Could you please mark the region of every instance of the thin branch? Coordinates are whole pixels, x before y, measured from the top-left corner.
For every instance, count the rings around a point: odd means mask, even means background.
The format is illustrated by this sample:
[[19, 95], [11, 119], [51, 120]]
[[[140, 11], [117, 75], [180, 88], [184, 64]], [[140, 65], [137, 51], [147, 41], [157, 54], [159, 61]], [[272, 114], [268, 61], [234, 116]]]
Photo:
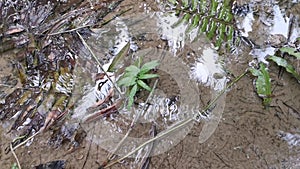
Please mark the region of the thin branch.
[[94, 138], [95, 124], [94, 125], [92, 133], [92, 138], [89, 144], [88, 151], [85, 158], [84, 162], [81, 168], [84, 169], [88, 159], [90, 152], [92, 143]]
[[189, 123], [193, 121], [193, 118], [188, 118], [190, 119], [185, 120], [181, 123], [167, 131], [159, 134], [155, 137], [151, 139], [150, 139], [139, 146], [135, 149], [130, 152], [121, 158], [105, 166], [104, 168], [107, 168], [117, 163], [119, 163], [130, 156], [135, 153], [142, 148], [152, 142], [157, 140], [170, 133], [173, 131], [174, 131], [183, 126], [184, 126]]
[[25, 144], [31, 139], [33, 138], [40, 133], [41, 133], [39, 130], [38, 132], [29, 137], [24, 141], [19, 144], [12, 149], [15, 150], [21, 146]]
[[112, 84], [115, 89], [116, 89], [119, 94], [121, 98], [123, 98], [122, 93], [119, 88], [115, 85], [115, 81], [114, 83], [108, 74], [107, 75], [106, 69], [105, 71], [99, 60], [93, 52], [89, 46], [78, 31], [76, 31], [76, 32], [84, 45], [89, 51], [94, 59], [95, 59], [100, 68], [104, 73]]
[[107, 24], [116, 18], [131, 10], [134, 8], [132, 7], [130, 7], [130, 8], [120, 12], [121, 13], [117, 14], [110, 19], [108, 19], [108, 20], [101, 23], [100, 25], [103, 26]]
[[[220, 97], [226, 92], [226, 90], [230, 88], [236, 83], [249, 72], [248, 71], [247, 69], [245, 72], [236, 78], [226, 87], [209, 103], [205, 108], [205, 109], [198, 114], [199, 117], [203, 111], [204, 112], [210, 109], [219, 98]], [[197, 117], [198, 116], [194, 117], [197, 118]]]
[[0, 83], [0, 86], [7, 87], [13, 87], [13, 85], [9, 85]]
[[103, 23], [97, 24], [92, 24], [80, 26], [73, 29], [71, 29], [63, 31], [52, 33], [46, 35], [51, 36], [62, 34], [67, 33], [68, 33], [79, 30], [80, 29], [84, 28], [91, 27], [99, 25], [101, 27], [109, 23], [116, 18], [133, 9], [131, 8], [128, 9], [123, 11], [122, 11], [118, 14], [117, 14], [111, 18], [107, 20], [102, 22]]
[[95, 26], [95, 24], [89, 24], [91, 25], [86, 25], [77, 27], [73, 29], [63, 31], [52, 33], [46, 35], [51, 36], [62, 34], [67, 33], [68, 33], [79, 30], [80, 29], [92, 26]]
[[123, 143], [127, 138], [133, 129], [133, 128], [136, 124], [141, 115], [144, 114], [145, 110], [146, 110], [145, 105], [147, 105], [147, 104], [152, 96], [154, 92], [155, 87], [156, 88], [158, 81], [158, 79], [157, 79], [154, 84], [152, 89], [146, 100], [145, 104], [142, 109], [142, 111], [138, 111], [135, 117], [131, 123], [130, 127], [125, 135], [122, 139], [118, 144], [114, 150], [109, 154], [107, 159], [109, 159], [105, 162], [109, 162], [112, 158], [116, 152]]
[[[140, 164], [141, 164], [139, 168], [140, 169], [148, 169], [149, 167], [151, 158], [150, 155], [152, 152], [154, 148], [154, 143], [156, 142], [151, 142], [149, 145], [148, 150], [144, 155], [144, 156], [141, 161]], [[157, 135], [156, 126], [154, 122], [153, 123], [150, 131], [150, 135], [153, 137], [155, 137]]]
[[10, 149], [13, 155], [16, 160], [18, 167], [18, 169], [21, 169], [21, 166], [18, 159], [17, 155], [16, 155], [12, 146], [12, 143], [10, 143]]

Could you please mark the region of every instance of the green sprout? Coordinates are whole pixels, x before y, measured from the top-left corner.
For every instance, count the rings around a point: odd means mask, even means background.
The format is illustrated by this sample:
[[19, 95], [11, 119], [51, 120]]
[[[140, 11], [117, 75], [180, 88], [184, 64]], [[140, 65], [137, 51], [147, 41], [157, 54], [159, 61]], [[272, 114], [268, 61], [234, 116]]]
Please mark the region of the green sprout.
[[17, 164], [15, 163], [13, 163], [11, 167], [11, 169], [19, 169]]
[[[268, 69], [264, 63], [260, 63], [259, 68], [259, 69], [250, 68], [251, 74], [257, 77], [255, 84], [257, 90], [256, 91], [258, 95], [262, 98], [263, 98], [263, 103], [265, 107], [269, 106], [271, 102], [271, 94], [272, 96], [271, 81], [270, 74]], [[291, 47], [287, 46], [289, 47], [282, 47], [278, 49], [281, 53], [282, 54], [270, 55], [267, 58], [268, 61], [272, 61], [273, 62], [278, 66], [285, 68], [286, 72], [290, 73], [292, 75], [299, 81], [300, 81], [300, 75], [296, 70], [294, 66], [286, 59], [281, 56], [285, 53], [292, 58], [299, 59], [300, 59], [300, 54], [296, 48], [295, 47]]]
[[131, 65], [125, 69], [125, 72], [122, 76], [117, 82], [119, 86], [124, 86], [129, 88], [129, 98], [127, 108], [129, 109], [132, 105], [134, 101], [134, 97], [139, 89], [144, 89], [148, 91], [152, 90], [150, 86], [144, 80], [159, 77], [157, 74], [153, 74], [149, 73], [149, 71], [159, 65], [159, 64], [158, 60], [156, 60], [148, 62], [141, 66], [141, 59], [137, 59], [139, 60], [134, 64], [136, 65]]

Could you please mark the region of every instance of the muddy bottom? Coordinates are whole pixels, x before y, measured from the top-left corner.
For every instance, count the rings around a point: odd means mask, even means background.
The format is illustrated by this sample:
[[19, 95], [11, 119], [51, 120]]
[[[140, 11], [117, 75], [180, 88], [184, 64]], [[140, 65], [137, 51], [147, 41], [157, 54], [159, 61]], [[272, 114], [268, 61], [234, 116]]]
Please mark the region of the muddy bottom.
[[[261, 101], [254, 93], [251, 77], [246, 77], [239, 82], [227, 92], [226, 105], [221, 122], [212, 136], [203, 144], [199, 143], [199, 134], [202, 128], [201, 125], [194, 125], [191, 132], [177, 145], [172, 148], [168, 152], [152, 157], [150, 168], [160, 169], [167, 168], [240, 168], [299, 168], [300, 160], [299, 132], [300, 108], [300, 92], [299, 84], [292, 78], [288, 74], [284, 74], [282, 78], [285, 82], [284, 85], [275, 87], [279, 95], [274, 97], [271, 107], [267, 110], [261, 105]], [[98, 145], [86, 140], [81, 144], [79, 148], [67, 154], [68, 147], [64, 146], [57, 148], [50, 147], [47, 143], [49, 136], [45, 135], [35, 137], [33, 143], [29, 146], [24, 146], [17, 149], [16, 154], [23, 168], [30, 168], [50, 161], [59, 160], [66, 160], [66, 168], [97, 168], [106, 159], [108, 152], [104, 150]], [[2, 168], [9, 168], [16, 161], [11, 153], [5, 155], [5, 149], [9, 144], [10, 140], [2, 136], [6, 133], [1, 129], [1, 164]], [[129, 162], [132, 160], [126, 160], [122, 163], [111, 168], [130, 168]], [[236, 68], [235, 63], [232, 68], [234, 76], [239, 74], [243, 64], [238, 61], [240, 68]], [[244, 64], [245, 68], [248, 65]]]
[[[216, 130], [210, 138], [203, 143], [199, 143], [199, 135], [203, 127], [203, 122], [195, 123], [186, 137], [168, 151], [164, 153], [151, 157], [149, 168], [158, 169], [175, 169], [230, 168], [269, 168], [296, 169], [300, 167], [300, 85], [291, 75], [285, 72], [282, 76], [278, 76], [280, 69], [274, 65], [270, 65], [270, 69], [272, 82], [274, 84], [272, 88], [273, 92], [272, 101], [269, 107], [265, 108], [262, 104], [262, 100], [256, 93], [253, 83], [254, 76], [247, 75], [229, 89], [226, 93], [226, 104], [219, 124]], [[73, 150], [70, 150], [70, 143], [64, 143], [58, 147], [49, 146], [48, 141], [51, 136], [51, 131], [37, 135], [29, 146], [22, 146], [15, 150], [16, 155], [23, 169], [30, 168], [53, 161], [60, 160], [65, 160], [65, 168], [72, 168], [76, 169], [85, 168], [98, 168], [106, 159], [109, 152], [103, 149], [101, 145], [95, 143], [93, 136], [83, 140], [81, 144]], [[236, 77], [243, 73], [249, 67], [248, 63], [253, 60], [253, 56], [249, 54], [251, 50], [250, 46], [242, 45], [238, 50], [242, 51], [237, 56], [233, 54], [225, 54], [226, 59], [226, 69], [230, 70], [230, 74], [227, 78], [231, 81]], [[9, 144], [12, 140], [13, 136], [6, 133], [7, 129], [0, 128], [0, 144], [1, 148], [0, 155], [0, 168], [10, 168], [16, 161], [12, 153], [6, 153], [9, 148]], [[116, 10], [117, 11], [130, 7], [134, 8], [123, 16], [131, 16], [136, 12], [146, 13], [152, 11], [159, 10], [155, 2], [145, 1], [124, 0]], [[145, 48], [152, 47], [157, 48], [165, 45], [165, 41], [157, 41], [153, 40], [145, 41], [141, 40], [136, 44]], [[110, 168], [133, 168], [132, 162], [136, 159], [127, 159], [116, 165]], [[170, 88], [175, 90], [172, 80], [163, 84], [159, 84], [165, 88]], [[201, 102], [206, 103], [212, 98], [200, 98]], [[189, 63], [194, 61], [186, 59], [185, 62]], [[210, 92], [204, 91], [202, 92], [206, 94]], [[204, 88], [199, 88], [201, 92]], [[257, 34], [262, 33], [258, 31]]]

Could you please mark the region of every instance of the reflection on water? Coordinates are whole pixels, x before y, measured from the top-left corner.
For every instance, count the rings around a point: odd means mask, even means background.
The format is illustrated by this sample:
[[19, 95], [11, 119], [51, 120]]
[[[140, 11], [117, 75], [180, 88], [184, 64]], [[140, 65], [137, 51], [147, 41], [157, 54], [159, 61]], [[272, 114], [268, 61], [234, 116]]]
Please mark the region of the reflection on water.
[[[220, 59], [216, 51], [210, 41], [207, 41], [207, 37], [200, 35], [202, 34], [197, 34], [197, 29], [192, 30], [191, 32], [187, 33], [187, 25], [182, 24], [173, 28], [172, 25], [178, 21], [173, 15], [159, 15], [160, 25], [162, 36], [167, 40], [170, 47], [176, 53], [177, 50], [182, 51], [186, 50], [189, 48], [192, 50], [182, 57], [186, 58], [194, 57], [195, 62], [188, 63], [191, 65], [189, 74], [190, 78], [196, 81], [201, 85], [209, 86], [211, 90], [211, 95], [207, 96], [202, 96], [205, 97], [214, 98], [218, 96], [220, 91], [224, 89], [226, 85], [227, 81], [224, 70], [223, 70], [219, 60]], [[215, 102], [214, 107], [211, 111], [207, 112], [202, 130], [200, 133], [199, 139], [200, 143], [204, 143], [214, 132], [218, 126], [222, 116], [223, 111], [225, 107], [225, 93]]]
[[185, 31], [187, 27], [188, 26], [183, 24], [173, 28], [172, 29], [172, 25], [178, 21], [178, 17], [174, 14], [170, 14], [158, 13], [157, 15], [159, 20], [158, 25], [160, 28], [161, 38], [168, 41], [168, 44], [171, 48], [174, 53], [176, 53], [178, 49], [183, 48], [185, 44]]
[[[297, 22], [297, 18], [292, 14], [288, 16], [286, 11], [281, 10], [279, 5], [273, 5], [271, 11], [272, 9], [272, 15], [267, 15], [262, 11], [253, 11], [251, 10], [247, 12], [246, 16], [242, 19], [238, 25], [241, 31], [241, 35], [252, 39], [254, 47], [250, 53], [252, 55], [260, 62], [268, 63], [265, 58], [269, 55], [274, 55], [275, 51], [275, 47], [281, 46], [291, 42], [294, 42], [299, 35], [299, 28], [300, 27], [296, 26]], [[248, 34], [256, 36], [256, 32], [262, 36], [255, 39]], [[260, 13], [259, 18], [254, 18], [254, 14], [258, 14], [256, 13]], [[260, 39], [262, 37], [266, 37], [266, 39]], [[249, 6], [253, 8], [253, 4]], [[259, 41], [263, 40], [263, 42]]]
[[252, 55], [259, 61], [257, 62], [269, 63], [267, 62], [265, 57], [269, 55], [274, 55], [275, 51], [275, 48], [271, 47], [266, 47], [268, 48], [256, 49], [252, 49], [250, 53]]
[[[200, 38], [196, 40], [195, 37], [191, 39], [193, 31], [187, 36], [185, 33], [186, 26], [172, 27], [173, 23], [179, 19], [172, 15], [163, 15], [160, 13], [154, 13], [157, 15], [147, 16], [138, 16], [134, 17], [114, 20], [109, 24], [101, 28], [98, 32], [93, 35], [98, 38], [91, 37], [88, 42], [99, 55], [108, 57], [110, 61], [106, 61], [104, 68], [108, 66], [115, 55], [130, 41], [133, 54], [129, 54], [129, 58], [136, 56], [152, 60], [161, 60], [159, 70], [167, 74], [165, 76], [161, 76], [159, 80], [162, 83], [169, 84], [164, 87], [158, 86], [154, 93], [153, 98], [149, 104], [139, 100], [137, 108], [130, 111], [124, 108], [119, 109], [119, 116], [111, 116], [102, 118], [92, 123], [82, 125], [87, 132], [87, 138], [110, 152], [114, 150], [119, 141], [123, 138], [130, 125], [132, 120], [136, 117], [138, 112], [142, 112], [143, 106], [149, 106], [137, 121], [144, 126], [139, 125], [135, 126], [135, 131], [139, 136], [131, 136], [127, 138], [126, 143], [118, 150], [117, 154], [124, 155], [137, 146], [150, 139], [140, 135], [144, 128], [155, 122], [160, 132], [165, 132], [185, 120], [194, 116], [194, 114], [199, 112], [199, 94], [196, 82], [200, 85], [205, 85], [210, 87], [211, 91], [211, 95], [201, 97], [215, 98], [224, 87], [227, 81], [225, 74], [219, 61], [218, 55], [209, 42]], [[180, 142], [189, 132], [194, 123], [189, 123], [170, 135], [161, 138], [156, 146], [157, 150], [151, 154], [155, 155], [160, 154], [168, 150]], [[225, 103], [225, 94], [214, 106], [214, 110], [210, 111], [209, 118], [205, 123], [201, 137], [201, 142], [206, 141], [213, 133], [217, 127], [222, 115]], [[72, 117], [79, 120], [89, 113], [88, 108], [96, 103], [97, 82], [95, 88], [92, 83], [86, 85], [87, 90], [76, 106]], [[160, 37], [164, 40], [168, 40], [168, 45], [172, 53], [154, 48], [136, 50], [134, 38], [137, 42], [142, 33], [144, 38], [148, 38], [148, 33], [152, 37]], [[185, 63], [180, 59], [179, 51], [186, 50], [185, 46], [188, 46], [195, 51], [195, 62]], [[173, 90], [179, 88], [180, 93], [170, 95], [169, 91], [173, 92]], [[146, 25], [150, 23], [157, 23], [149, 27]], [[141, 32], [145, 26], [147, 32]], [[113, 49], [111, 53], [107, 49]], [[159, 41], [160, 39], [150, 39]], [[141, 18], [148, 18], [141, 20]]]
[[241, 35], [247, 37], [248, 37], [248, 32], [251, 32], [252, 30], [252, 25], [254, 20], [253, 13], [254, 12], [251, 12], [247, 13], [247, 14], [242, 22], [241, 29], [245, 30], [243, 31], [242, 31]]
[[295, 145], [295, 147], [300, 147], [300, 133], [292, 134], [292, 133], [280, 131], [279, 134], [280, 137], [288, 143], [291, 147], [292, 149]]
[[285, 14], [281, 12], [280, 7], [278, 5], [274, 5], [273, 9], [274, 11], [273, 25], [271, 29], [271, 34], [281, 34], [285, 36], [287, 39], [289, 31], [289, 26], [290, 18], [285, 15]]
[[223, 75], [225, 74], [221, 64], [218, 61], [218, 55], [213, 49], [209, 48], [203, 50], [203, 54], [200, 56], [195, 64], [192, 68], [191, 75], [193, 79], [195, 79], [205, 85], [210, 86], [215, 90], [217, 91], [221, 91], [225, 87], [226, 81], [226, 77]]

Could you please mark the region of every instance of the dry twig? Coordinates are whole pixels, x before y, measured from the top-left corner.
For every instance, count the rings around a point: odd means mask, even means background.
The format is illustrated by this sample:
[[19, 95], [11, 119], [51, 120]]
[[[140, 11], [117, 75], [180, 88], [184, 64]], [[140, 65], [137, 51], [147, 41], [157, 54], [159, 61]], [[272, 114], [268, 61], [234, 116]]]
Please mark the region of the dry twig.
[[21, 165], [20, 164], [17, 156], [14, 151], [14, 148], [12, 147], [12, 143], [10, 143], [10, 149], [13, 155], [16, 160], [18, 167], [18, 169], [21, 169]]

